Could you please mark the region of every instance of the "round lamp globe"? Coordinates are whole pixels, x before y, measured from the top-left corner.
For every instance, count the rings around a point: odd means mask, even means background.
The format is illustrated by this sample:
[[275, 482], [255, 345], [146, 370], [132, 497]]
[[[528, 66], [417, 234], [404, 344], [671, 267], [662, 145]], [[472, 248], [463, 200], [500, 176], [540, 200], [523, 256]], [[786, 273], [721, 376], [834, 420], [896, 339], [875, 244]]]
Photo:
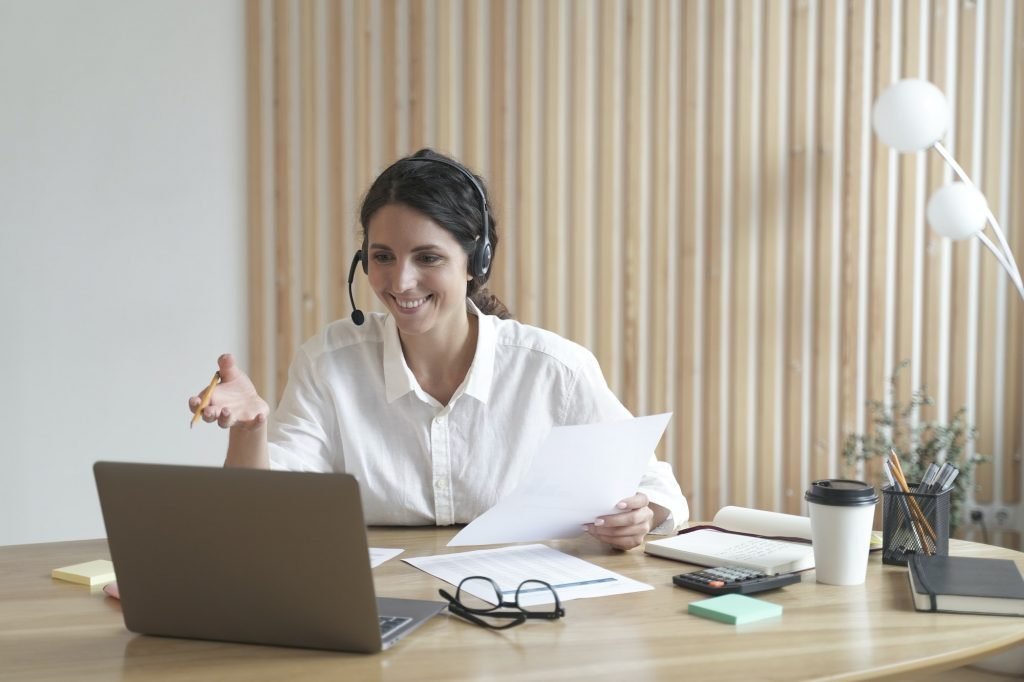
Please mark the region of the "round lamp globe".
[[943, 137], [950, 124], [950, 110], [944, 94], [933, 83], [918, 79], [904, 79], [893, 84], [882, 93], [875, 102], [872, 111], [872, 122], [875, 132], [884, 143], [901, 152], [914, 152], [928, 149]]
[[926, 209], [927, 221], [936, 233], [953, 240], [960, 240], [969, 238], [984, 228], [988, 209], [985, 197], [974, 187], [961, 182], [951, 182], [936, 190], [929, 200]]

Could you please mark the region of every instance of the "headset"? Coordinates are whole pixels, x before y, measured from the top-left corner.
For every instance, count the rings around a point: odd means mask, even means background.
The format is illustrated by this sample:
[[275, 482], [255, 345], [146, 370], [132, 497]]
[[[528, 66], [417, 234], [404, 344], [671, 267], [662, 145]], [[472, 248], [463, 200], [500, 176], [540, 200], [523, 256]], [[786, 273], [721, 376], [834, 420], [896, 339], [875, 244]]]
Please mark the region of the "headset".
[[[490, 222], [486, 194], [474, 175], [459, 163], [445, 158], [433, 157], [408, 157], [397, 162], [383, 172], [385, 173], [398, 163], [417, 162], [436, 163], [445, 165], [456, 170], [467, 179], [480, 199], [482, 219], [481, 235], [469, 259], [469, 270], [473, 277], [481, 280], [486, 277], [490, 270], [493, 253], [493, 249], [490, 237]], [[361, 264], [363, 272], [368, 274], [368, 251], [367, 234], [364, 238], [361, 248], [355, 254], [351, 263], [347, 280], [349, 297], [352, 310], [351, 318], [356, 325], [362, 325], [365, 319], [363, 312], [356, 307], [352, 289], [357, 266]]]

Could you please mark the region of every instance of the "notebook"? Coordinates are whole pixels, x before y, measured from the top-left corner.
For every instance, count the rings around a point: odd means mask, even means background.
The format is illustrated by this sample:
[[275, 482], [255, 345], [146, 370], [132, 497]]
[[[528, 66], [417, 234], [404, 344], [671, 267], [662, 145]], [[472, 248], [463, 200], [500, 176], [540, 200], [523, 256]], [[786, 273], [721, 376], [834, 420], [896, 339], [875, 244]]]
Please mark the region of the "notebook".
[[94, 472], [126, 627], [141, 634], [372, 653], [389, 647], [447, 606], [443, 602], [376, 598], [358, 486], [351, 475], [128, 463], [96, 462]]
[[770, 575], [806, 570], [814, 567], [813, 547], [810, 543], [810, 524], [808, 518], [768, 511], [729, 506], [723, 508], [715, 515], [712, 525], [697, 526], [681, 531], [678, 535], [645, 543], [645, 552], [652, 555], [705, 566], [734, 566], [757, 570]]
[[908, 578], [915, 607], [918, 611], [931, 611], [1024, 616], [1024, 580], [1015, 562], [1010, 560], [935, 555], [931, 556], [913, 554], [908, 557]]

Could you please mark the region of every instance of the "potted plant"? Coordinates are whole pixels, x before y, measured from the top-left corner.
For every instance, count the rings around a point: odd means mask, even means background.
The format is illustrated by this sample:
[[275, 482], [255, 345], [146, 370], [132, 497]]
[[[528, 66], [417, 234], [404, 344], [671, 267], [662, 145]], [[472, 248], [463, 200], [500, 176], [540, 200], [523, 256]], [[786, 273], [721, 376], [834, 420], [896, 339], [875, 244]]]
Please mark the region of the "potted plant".
[[896, 383], [899, 372], [909, 364], [909, 360], [904, 360], [894, 370], [888, 381], [888, 401], [869, 400], [867, 405], [871, 413], [872, 431], [864, 434], [849, 434], [845, 441], [843, 454], [849, 471], [855, 471], [858, 463], [888, 456], [892, 448], [896, 451], [908, 481], [919, 481], [930, 463], [948, 462], [961, 470], [950, 493], [950, 530], [954, 533], [963, 520], [964, 507], [968, 500], [977, 465], [989, 459], [978, 454], [968, 455], [968, 446], [976, 437], [976, 428], [966, 420], [966, 408], [961, 408], [946, 422], [922, 420], [920, 414], [921, 407], [935, 404], [923, 387], [912, 392], [909, 402], [904, 404], [896, 398]]

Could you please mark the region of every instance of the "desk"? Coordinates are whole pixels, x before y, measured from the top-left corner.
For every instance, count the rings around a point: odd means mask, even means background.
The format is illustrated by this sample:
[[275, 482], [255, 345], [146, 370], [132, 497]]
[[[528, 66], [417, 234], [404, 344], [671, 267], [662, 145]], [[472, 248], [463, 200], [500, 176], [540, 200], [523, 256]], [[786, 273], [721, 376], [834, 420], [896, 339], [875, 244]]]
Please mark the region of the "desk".
[[[50, 579], [52, 568], [108, 556], [105, 540], [0, 547], [0, 679], [183, 679], [252, 680], [304, 679], [381, 680], [691, 679], [742, 680], [864, 679], [956, 667], [1024, 641], [1024, 618], [918, 613], [912, 610], [904, 568], [881, 564], [879, 553], [872, 554], [866, 585], [849, 587], [818, 585], [809, 571], [802, 583], [763, 596], [785, 607], [782, 619], [736, 627], [687, 615], [687, 604], [701, 595], [671, 586], [671, 576], [695, 567], [642, 554], [609, 550], [589, 537], [550, 543], [558, 549], [655, 586], [653, 591], [566, 602], [567, 617], [557, 622], [530, 622], [501, 634], [483, 630], [445, 612], [384, 654], [363, 655], [139, 636], [125, 630], [118, 602], [86, 587]], [[400, 558], [456, 551], [445, 546], [455, 529], [371, 529], [371, 546], [406, 548], [405, 553], [374, 570], [378, 595], [435, 599], [442, 582], [402, 562]], [[974, 543], [951, 541], [951, 554], [1012, 558], [1024, 567], [1024, 553]]]

